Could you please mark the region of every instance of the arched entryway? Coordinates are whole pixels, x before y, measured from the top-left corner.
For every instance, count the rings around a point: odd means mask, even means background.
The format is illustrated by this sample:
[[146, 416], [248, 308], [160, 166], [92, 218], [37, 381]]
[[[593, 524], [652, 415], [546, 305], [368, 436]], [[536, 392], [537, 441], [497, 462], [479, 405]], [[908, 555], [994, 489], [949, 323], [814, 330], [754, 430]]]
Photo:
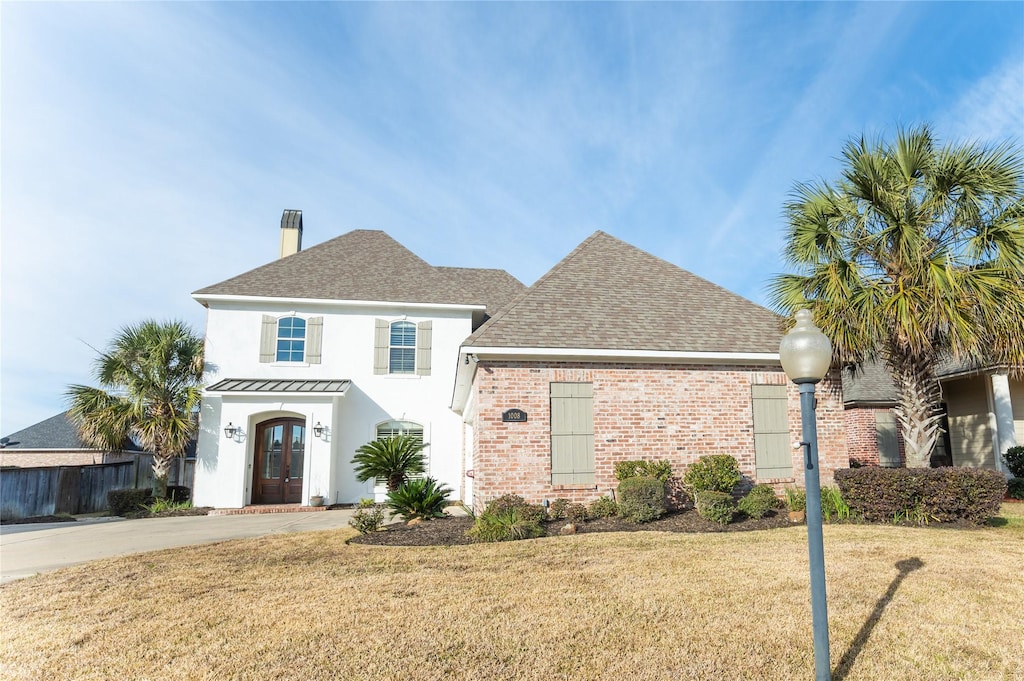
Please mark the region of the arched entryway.
[[257, 424], [253, 471], [252, 504], [302, 503], [302, 495], [305, 446], [305, 420], [296, 418], [277, 418]]

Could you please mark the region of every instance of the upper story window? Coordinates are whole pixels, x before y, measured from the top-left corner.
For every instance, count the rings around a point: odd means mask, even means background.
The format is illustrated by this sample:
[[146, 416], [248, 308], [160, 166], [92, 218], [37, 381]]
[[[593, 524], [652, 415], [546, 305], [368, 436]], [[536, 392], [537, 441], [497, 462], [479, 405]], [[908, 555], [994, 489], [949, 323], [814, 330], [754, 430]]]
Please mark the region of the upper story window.
[[380, 374], [427, 376], [431, 374], [432, 321], [422, 321], [415, 323], [403, 319], [395, 321], [377, 319], [375, 327], [374, 360], [374, 374]]
[[390, 324], [389, 357], [389, 373], [396, 374], [411, 374], [415, 372], [416, 338], [416, 327], [413, 323], [405, 321], [398, 321]]
[[283, 362], [303, 362], [305, 353], [306, 321], [297, 317], [287, 317], [279, 320], [278, 325], [276, 349], [276, 361]]
[[268, 315], [263, 316], [260, 346], [260, 363], [282, 362], [293, 363], [318, 364], [321, 362], [321, 351], [323, 327], [323, 317], [301, 318], [292, 313], [287, 316], [278, 318]]

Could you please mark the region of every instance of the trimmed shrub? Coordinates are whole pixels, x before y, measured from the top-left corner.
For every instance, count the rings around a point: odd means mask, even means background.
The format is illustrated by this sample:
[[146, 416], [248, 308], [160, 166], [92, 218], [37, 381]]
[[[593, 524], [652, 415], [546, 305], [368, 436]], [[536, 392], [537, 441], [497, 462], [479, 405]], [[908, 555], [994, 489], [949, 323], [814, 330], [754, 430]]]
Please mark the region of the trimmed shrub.
[[187, 502], [191, 500], [191, 488], [184, 486], [171, 486], [167, 486], [166, 498], [171, 501], [177, 503]]
[[550, 504], [548, 511], [548, 517], [553, 520], [562, 519], [566, 517], [566, 512], [571, 500], [563, 498], [559, 498]]
[[581, 523], [586, 521], [588, 516], [588, 511], [585, 505], [579, 503], [569, 504], [566, 510], [566, 518], [574, 523]]
[[1009, 471], [1014, 478], [1024, 478], [1024, 446], [1015, 446], [1010, 448], [1003, 454], [1003, 459], [1006, 464]]
[[653, 461], [643, 460], [628, 460], [616, 462], [614, 473], [617, 481], [622, 481], [628, 478], [644, 476], [657, 478], [663, 482], [667, 482], [672, 475], [672, 467], [670, 462], [666, 460]]
[[892, 469], [871, 467], [836, 471], [835, 478], [843, 498], [854, 514], [872, 522], [908, 519], [920, 522], [930, 521], [949, 522], [961, 520], [979, 524], [998, 514], [1000, 504], [1007, 490], [1006, 478], [996, 471], [967, 468], [907, 469]]
[[516, 495], [506, 495], [489, 502], [484, 511], [475, 518], [474, 526], [466, 533], [474, 540], [480, 542], [494, 542], [518, 540], [542, 536], [545, 532], [540, 523], [547, 516], [543, 506], [528, 504], [523, 498]]
[[737, 460], [732, 455], [704, 455], [687, 467], [684, 477], [685, 484], [692, 492], [695, 499], [698, 492], [711, 490], [731, 494], [742, 478]]
[[776, 496], [773, 488], [768, 485], [755, 485], [748, 494], [739, 501], [738, 506], [739, 510], [749, 517], [756, 519], [762, 518], [771, 510], [778, 507], [780, 501]]
[[1013, 499], [1024, 500], [1024, 478], [1020, 477], [1015, 477], [1007, 481], [1007, 496]]
[[118, 516], [125, 516], [145, 510], [145, 507], [153, 503], [152, 490], [147, 488], [145, 489], [129, 489], [113, 490], [109, 492], [107, 496], [111, 514]]
[[588, 517], [592, 519], [601, 518], [612, 517], [618, 514], [618, 504], [608, 496], [603, 496], [593, 501], [592, 501], [588, 509]]
[[700, 516], [710, 521], [723, 525], [729, 524], [734, 516], [736, 505], [731, 494], [710, 490], [706, 490], [697, 493], [695, 502], [697, 511]]
[[656, 478], [648, 476], [640, 476], [625, 479], [621, 481], [618, 487], [618, 508], [619, 516], [637, 523], [642, 523], [657, 519], [666, 512], [666, 487], [664, 482]]
[[851, 510], [849, 506], [843, 498], [839, 488], [830, 486], [820, 488], [822, 513], [824, 521], [841, 520], [845, 520], [849, 518], [851, 514]]
[[387, 506], [393, 513], [398, 514], [407, 519], [419, 518], [426, 520], [443, 517], [448, 495], [453, 491], [433, 478], [425, 478], [408, 480], [396, 489], [387, 493]]
[[361, 534], [365, 534], [379, 530], [384, 520], [385, 509], [383, 505], [375, 503], [372, 499], [362, 499], [357, 509], [348, 523]]

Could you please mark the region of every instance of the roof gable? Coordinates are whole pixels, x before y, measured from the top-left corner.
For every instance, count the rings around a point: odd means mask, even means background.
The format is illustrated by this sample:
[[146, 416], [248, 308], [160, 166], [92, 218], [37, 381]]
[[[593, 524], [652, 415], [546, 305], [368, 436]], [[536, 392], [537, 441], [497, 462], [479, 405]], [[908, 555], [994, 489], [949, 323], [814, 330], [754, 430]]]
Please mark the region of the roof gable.
[[[521, 288], [522, 284], [501, 270], [464, 270], [469, 272], [494, 274], [458, 277], [450, 272], [459, 268], [439, 268], [431, 266], [381, 230], [355, 230], [318, 245], [274, 261], [222, 282], [194, 291], [194, 296], [215, 295], [424, 303], [486, 305], [492, 288], [498, 292], [498, 297], [507, 296], [502, 290], [509, 285], [508, 278]], [[505, 283], [478, 289], [470, 285], [475, 280]]]
[[466, 346], [489, 347], [560, 348], [709, 352], [777, 353], [781, 337], [780, 318], [771, 311], [695, 275], [605, 233], [597, 231], [466, 340]]

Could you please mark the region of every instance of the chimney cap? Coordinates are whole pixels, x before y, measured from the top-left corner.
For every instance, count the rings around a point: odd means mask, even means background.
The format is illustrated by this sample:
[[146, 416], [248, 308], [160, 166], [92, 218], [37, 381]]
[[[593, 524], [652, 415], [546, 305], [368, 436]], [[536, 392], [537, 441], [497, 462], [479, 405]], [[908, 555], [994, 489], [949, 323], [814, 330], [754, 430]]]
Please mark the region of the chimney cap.
[[285, 209], [281, 219], [281, 229], [292, 228], [297, 229], [301, 232], [303, 228], [302, 223], [302, 210]]

